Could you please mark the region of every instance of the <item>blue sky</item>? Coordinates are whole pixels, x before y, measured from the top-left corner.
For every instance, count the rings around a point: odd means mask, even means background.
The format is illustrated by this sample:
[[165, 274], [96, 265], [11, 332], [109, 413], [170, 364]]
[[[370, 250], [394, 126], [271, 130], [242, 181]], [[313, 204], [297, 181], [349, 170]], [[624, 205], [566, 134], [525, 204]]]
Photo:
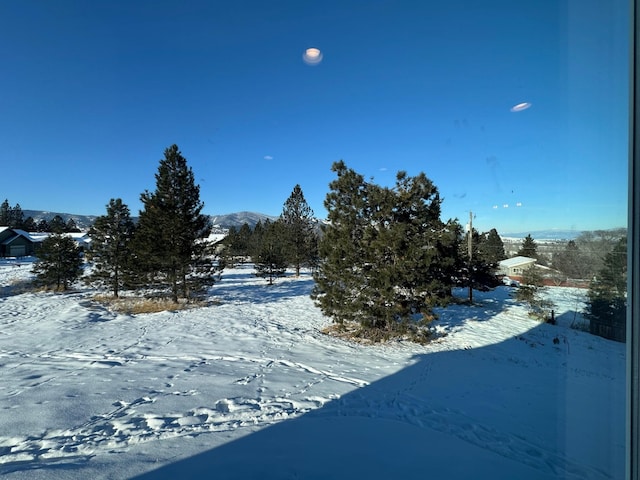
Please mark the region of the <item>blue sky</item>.
[[[277, 215], [297, 182], [318, 217], [326, 214], [323, 203], [332, 178], [331, 163], [342, 158], [349, 167], [381, 184], [392, 184], [398, 169], [414, 175], [422, 171], [437, 184], [443, 199], [443, 219], [457, 217], [464, 223], [473, 210], [477, 229], [497, 228], [501, 233], [554, 228], [578, 230], [624, 226], [627, 218], [628, 0], [574, 0], [320, 1], [90, 1], [0, 1], [0, 93], [0, 196], [24, 208], [84, 214], [103, 214], [110, 198], [122, 198], [135, 216], [140, 208], [139, 193], [156, 188], [154, 175], [165, 148], [176, 142], [193, 170], [209, 215], [247, 210]], [[301, 57], [310, 46], [322, 50], [322, 63], [308, 66]], [[527, 110], [511, 113], [510, 108], [524, 101], [532, 104]]]

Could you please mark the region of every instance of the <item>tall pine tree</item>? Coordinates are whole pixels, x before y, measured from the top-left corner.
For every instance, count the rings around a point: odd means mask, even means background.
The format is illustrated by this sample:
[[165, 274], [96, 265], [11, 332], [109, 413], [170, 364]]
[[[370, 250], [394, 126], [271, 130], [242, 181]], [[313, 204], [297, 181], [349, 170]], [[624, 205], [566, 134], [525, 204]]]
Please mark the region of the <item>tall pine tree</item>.
[[504, 244], [495, 227], [488, 232], [482, 234], [480, 238], [479, 249], [479, 253], [488, 263], [497, 265], [502, 260], [507, 258], [504, 247]]
[[239, 257], [242, 263], [251, 254], [252, 230], [248, 223], [245, 222], [240, 228], [237, 232], [237, 234], [232, 244], [232, 252], [235, 257]]
[[8, 199], [5, 199], [0, 205], [0, 226], [10, 226], [11, 218], [11, 208]]
[[538, 258], [537, 249], [537, 245], [535, 241], [529, 233], [524, 239], [520, 249], [518, 250], [517, 255], [532, 258]]
[[206, 265], [207, 245], [203, 240], [209, 235], [211, 228], [209, 218], [201, 213], [204, 204], [200, 200], [200, 187], [195, 184], [193, 172], [179, 150], [177, 144], [165, 149], [164, 157], [160, 162], [156, 176], [156, 190], [152, 192], [146, 191], [140, 195], [144, 208], [140, 214], [135, 244], [135, 250], [139, 269], [146, 274], [146, 279], [167, 282], [173, 301], [177, 302], [179, 297], [189, 298], [192, 289], [198, 282], [190, 282], [190, 275], [197, 273], [199, 264]]
[[321, 263], [315, 275], [316, 285], [312, 296], [325, 314], [337, 321], [354, 320], [367, 328], [394, 330], [416, 317], [431, 318], [431, 308], [447, 299], [451, 291], [453, 275], [458, 263], [457, 256], [458, 237], [455, 222], [443, 223], [440, 218], [440, 198], [436, 186], [422, 173], [415, 177], [408, 177], [405, 172], [398, 172], [395, 188], [388, 188], [365, 182], [363, 177], [350, 169], [342, 161], [334, 164], [332, 168], [339, 178], [331, 182], [325, 203], [329, 221], [320, 244]]
[[65, 225], [65, 231], [68, 232], [79, 233], [80, 231], [75, 221], [72, 217], [71, 218], [70, 216]]
[[16, 228], [20, 229], [23, 228], [24, 219], [24, 215], [22, 210], [19, 204], [17, 204], [13, 207], [10, 206], [8, 199], [5, 199], [0, 205], [0, 226], [7, 226], [11, 228]]
[[48, 223], [50, 231], [54, 233], [62, 233], [66, 231], [66, 223], [63, 218], [59, 215], [55, 215]]
[[33, 217], [30, 216], [23, 222], [22, 229], [27, 231], [28, 232], [33, 232], [37, 231], [37, 225]]
[[46, 219], [42, 218], [37, 224], [36, 232], [47, 232], [51, 231], [50, 228], [49, 224]]
[[472, 250], [471, 259], [469, 259], [469, 232], [467, 231], [461, 240], [459, 253], [462, 260], [461, 265], [458, 271], [460, 276], [458, 281], [461, 285], [470, 286], [476, 289], [481, 289], [492, 288], [498, 285], [495, 273], [499, 263], [495, 259], [497, 256], [486, 243], [486, 236], [481, 234], [473, 228], [471, 246]]
[[326, 315], [341, 323], [345, 321], [361, 321], [368, 312], [361, 312], [359, 297], [363, 289], [363, 270], [367, 267], [366, 248], [364, 237], [368, 220], [369, 202], [368, 198], [369, 188], [362, 175], [347, 167], [343, 161], [332, 164], [332, 169], [338, 177], [329, 184], [330, 191], [327, 195], [324, 204], [328, 212], [328, 224], [323, 229], [323, 236], [319, 246], [321, 265], [314, 274], [315, 284], [312, 297]]
[[91, 278], [108, 285], [112, 292], [114, 297], [118, 297], [120, 289], [126, 284], [131, 268], [132, 243], [135, 226], [131, 218], [128, 206], [119, 199], [111, 199], [106, 208], [106, 215], [97, 218], [90, 230], [92, 242], [92, 247], [87, 253], [89, 260], [95, 262]]
[[289, 261], [295, 269], [296, 276], [299, 276], [301, 267], [311, 265], [316, 257], [317, 239], [315, 227], [314, 213], [305, 200], [301, 187], [297, 184], [283, 206], [283, 211], [280, 218], [285, 228], [285, 238]]
[[22, 209], [19, 203], [15, 203], [17, 204], [11, 209], [10, 226], [13, 228], [22, 229], [24, 222], [24, 214]]

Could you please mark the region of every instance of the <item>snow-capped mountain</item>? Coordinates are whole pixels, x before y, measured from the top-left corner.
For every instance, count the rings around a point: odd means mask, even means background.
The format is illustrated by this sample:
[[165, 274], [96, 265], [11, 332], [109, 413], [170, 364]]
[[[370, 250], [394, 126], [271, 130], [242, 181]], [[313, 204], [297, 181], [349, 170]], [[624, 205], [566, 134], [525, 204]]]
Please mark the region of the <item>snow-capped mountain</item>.
[[264, 222], [267, 220], [273, 221], [277, 219], [277, 217], [255, 212], [250, 212], [245, 211], [241, 212], [218, 215], [210, 215], [210, 218], [213, 225], [227, 228], [234, 227], [239, 228], [246, 223], [252, 228], [260, 221]]
[[80, 230], [88, 230], [95, 221], [98, 215], [80, 215], [68, 213], [55, 212], [36, 210], [23, 210], [23, 214], [25, 221], [28, 217], [32, 217], [36, 223], [42, 220], [50, 221], [52, 219], [57, 215], [63, 218], [65, 222], [72, 218]]
[[[210, 215], [211, 220], [213, 225], [223, 228], [229, 228], [233, 226], [239, 229], [245, 222], [252, 228], [260, 221], [264, 222], [268, 220], [274, 221], [278, 218], [257, 212], [248, 212], [244, 211], [235, 213]], [[61, 217], [67, 222], [69, 218], [73, 218], [77, 226], [82, 230], [88, 230], [95, 221], [98, 215], [81, 215], [69, 213], [55, 212], [39, 210], [23, 210], [24, 218], [32, 217], [36, 223], [43, 219], [49, 221], [57, 215]], [[132, 217], [134, 221], [137, 221], [137, 217]]]

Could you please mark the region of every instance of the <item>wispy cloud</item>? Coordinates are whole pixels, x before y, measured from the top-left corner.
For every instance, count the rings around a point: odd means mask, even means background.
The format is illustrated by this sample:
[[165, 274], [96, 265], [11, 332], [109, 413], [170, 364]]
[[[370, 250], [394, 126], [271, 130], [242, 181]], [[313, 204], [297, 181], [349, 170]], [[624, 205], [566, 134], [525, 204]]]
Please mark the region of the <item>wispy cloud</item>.
[[270, 155], [265, 155], [264, 158], [264, 160], [273, 160], [273, 157]]

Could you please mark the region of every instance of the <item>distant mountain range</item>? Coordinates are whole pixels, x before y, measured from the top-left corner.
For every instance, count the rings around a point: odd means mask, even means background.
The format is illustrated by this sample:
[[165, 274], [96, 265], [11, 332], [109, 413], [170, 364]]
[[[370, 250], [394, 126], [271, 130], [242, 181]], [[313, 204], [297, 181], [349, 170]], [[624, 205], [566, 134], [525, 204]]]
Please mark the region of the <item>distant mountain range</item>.
[[57, 215], [63, 218], [65, 222], [72, 218], [80, 230], [88, 230], [98, 217], [97, 215], [81, 215], [66, 213], [32, 210], [23, 210], [24, 220], [31, 216], [37, 224], [41, 220], [49, 221]]
[[[213, 225], [221, 228], [240, 227], [246, 222], [252, 229], [259, 221], [274, 220], [278, 217], [276, 217], [254, 212], [239, 212], [230, 214], [214, 215], [210, 215], [211, 220]], [[63, 218], [65, 222], [71, 217], [81, 230], [88, 230], [98, 217], [97, 215], [80, 215], [67, 213], [31, 210], [23, 210], [24, 218], [32, 217], [36, 223], [43, 219], [49, 221], [57, 215]], [[135, 221], [138, 217], [133, 217]]]
[[221, 215], [211, 215], [210, 217], [213, 225], [225, 228], [235, 227], [238, 228], [246, 223], [252, 228], [260, 221], [264, 223], [266, 220], [275, 221], [278, 217], [271, 216], [259, 213], [242, 211], [244, 212], [233, 213]]
[[[524, 239], [527, 235], [531, 235], [532, 238], [537, 241], [565, 241], [574, 240], [587, 231], [549, 229], [551, 230], [544, 230], [499, 234], [504, 239]], [[597, 232], [608, 232], [609, 234], [614, 233], [620, 236], [624, 236], [626, 232], [626, 228], [616, 228], [612, 229], [607, 229], [588, 231], [597, 234]]]
[[570, 230], [540, 230], [538, 231], [534, 231], [500, 234], [500, 237], [512, 239], [524, 239], [528, 234], [535, 240], [550, 240], [567, 241], [575, 239], [583, 233], [582, 231]]
[[[209, 215], [214, 226], [225, 229], [232, 227], [240, 228], [245, 222], [252, 228], [260, 221], [265, 222], [266, 220], [275, 221], [277, 217], [255, 212], [251, 212], [244, 211], [234, 213], [214, 215]], [[566, 241], [575, 239], [584, 232], [575, 230], [560, 230], [553, 229], [549, 230], [544, 230], [510, 233], [500, 233], [500, 236], [506, 239], [522, 239], [530, 234], [534, 239], [539, 241], [544, 240]], [[31, 216], [37, 222], [43, 219], [50, 221], [54, 216], [59, 215], [67, 222], [69, 218], [73, 218], [77, 226], [83, 231], [88, 230], [95, 221], [98, 215], [81, 215], [65, 213], [31, 210], [23, 210], [24, 218]], [[623, 229], [612, 229], [615, 230], [625, 230]], [[325, 222], [319, 221], [319, 224]], [[137, 220], [136, 216], [133, 220]]]

